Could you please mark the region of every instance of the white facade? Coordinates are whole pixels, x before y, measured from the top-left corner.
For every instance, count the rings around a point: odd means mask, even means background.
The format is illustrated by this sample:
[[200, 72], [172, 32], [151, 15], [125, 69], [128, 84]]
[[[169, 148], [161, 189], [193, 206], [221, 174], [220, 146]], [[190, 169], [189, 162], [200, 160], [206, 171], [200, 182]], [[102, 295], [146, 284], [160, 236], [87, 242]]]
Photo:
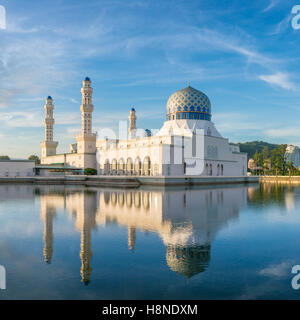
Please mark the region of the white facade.
[[167, 120], [155, 136], [133, 138], [132, 130], [136, 131], [135, 122], [136, 118], [134, 108], [130, 112], [129, 120], [134, 119], [134, 125], [129, 126], [129, 140], [109, 139], [97, 141], [97, 168], [99, 174], [110, 175], [133, 175], [158, 176], [245, 176], [247, 172], [247, 154], [240, 152], [238, 145], [230, 144], [228, 139], [222, 137], [211, 121], [211, 108], [209, 98], [204, 94], [190, 86], [173, 94], [169, 99], [167, 105]]
[[126, 175], [149, 176], [245, 176], [247, 172], [247, 154], [240, 152], [238, 145], [230, 144], [228, 139], [222, 137], [211, 120], [211, 104], [208, 97], [204, 93], [189, 86], [172, 94], [167, 103], [166, 121], [156, 135], [152, 136], [150, 131], [146, 130], [144, 136], [138, 137], [138, 130], [136, 126], [136, 112], [134, 108], [130, 109], [128, 133], [126, 139], [105, 139], [96, 141], [96, 134], [92, 132], [92, 115], [94, 108], [92, 101], [92, 91], [90, 78], [83, 80], [81, 113], [82, 125], [81, 133], [76, 136], [76, 143], [71, 145], [70, 153], [56, 154], [57, 142], [53, 141], [53, 126], [54, 122], [52, 97], [47, 98], [45, 108], [46, 112], [45, 123], [45, 141], [41, 142], [42, 154], [41, 163], [45, 165], [61, 165], [74, 168], [96, 168], [99, 175]]
[[0, 160], [0, 177], [23, 177], [34, 176], [35, 174], [34, 167], [35, 169], [35, 163], [34, 161], [26, 160]]

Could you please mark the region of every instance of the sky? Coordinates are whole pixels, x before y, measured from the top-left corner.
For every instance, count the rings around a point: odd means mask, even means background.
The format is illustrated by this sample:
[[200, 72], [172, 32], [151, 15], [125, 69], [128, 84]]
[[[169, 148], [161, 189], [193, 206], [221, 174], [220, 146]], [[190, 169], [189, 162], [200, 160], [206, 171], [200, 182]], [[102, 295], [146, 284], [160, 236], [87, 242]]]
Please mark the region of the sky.
[[69, 144], [75, 142], [74, 135], [80, 132], [81, 115], [80, 110], [82, 80], [87, 76], [92, 79], [94, 112], [93, 117], [94, 131], [100, 131], [104, 128], [117, 128], [119, 120], [126, 120], [131, 106], [137, 110], [137, 124], [138, 128], [159, 129], [165, 120], [167, 98], [174, 92], [187, 86], [189, 80], [191, 86], [204, 92], [210, 99], [212, 106], [212, 120], [221, 134], [232, 142], [261, 140], [273, 143], [290, 143], [300, 146], [300, 30], [292, 29], [292, 8], [300, 2], [285, 0], [259, 0], [255, 1], [233, 0], [93, 0], [85, 1], [71, 0], [31, 1], [17, 0], [0, 0], [0, 5], [6, 8], [6, 29], [0, 29], [0, 155], [8, 155], [15, 158], [25, 158], [32, 154], [40, 155], [40, 143], [44, 138], [44, 110], [45, 98], [49, 95], [53, 96], [55, 123], [54, 139], [59, 142], [57, 153], [69, 151]]

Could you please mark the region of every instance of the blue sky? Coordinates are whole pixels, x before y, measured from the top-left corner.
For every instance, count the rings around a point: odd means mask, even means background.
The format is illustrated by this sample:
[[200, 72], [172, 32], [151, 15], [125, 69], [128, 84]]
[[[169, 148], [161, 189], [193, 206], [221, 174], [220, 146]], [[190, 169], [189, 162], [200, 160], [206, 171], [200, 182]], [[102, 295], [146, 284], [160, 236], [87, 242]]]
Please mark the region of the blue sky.
[[261, 140], [277, 143], [292, 143], [300, 146], [300, 30], [294, 30], [291, 25], [291, 11], [300, 1], [274, 0], [245, 1], [239, 0], [184, 0], [132, 0], [87, 1], [67, 0], [35, 1], [0, 0], [0, 4], [6, 7], [7, 29], [0, 32], [0, 154], [7, 154], [13, 157], [26, 157], [33, 153], [40, 154], [39, 142], [43, 140], [44, 132], [43, 123], [45, 98], [50, 94], [55, 100], [55, 140], [59, 141], [58, 152], [68, 151], [68, 145], [74, 141], [74, 134], [80, 131], [81, 80], [88, 75], [92, 79], [94, 91], [94, 131], [107, 127], [116, 127], [119, 120], [127, 120], [129, 109], [133, 106], [137, 109], [138, 128], [160, 128], [165, 119], [166, 102], [170, 94], [186, 86], [189, 80], [192, 86], [206, 93], [211, 100], [213, 120], [221, 134], [234, 142]]

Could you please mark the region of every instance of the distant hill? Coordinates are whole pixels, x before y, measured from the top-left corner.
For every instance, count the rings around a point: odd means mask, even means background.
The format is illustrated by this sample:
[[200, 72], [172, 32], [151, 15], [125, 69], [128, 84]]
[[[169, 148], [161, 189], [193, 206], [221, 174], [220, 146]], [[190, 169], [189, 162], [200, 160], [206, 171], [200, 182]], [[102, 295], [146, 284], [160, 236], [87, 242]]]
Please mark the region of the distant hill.
[[264, 147], [267, 146], [270, 151], [280, 146], [278, 145], [280, 144], [271, 144], [266, 142], [260, 141], [251, 141], [253, 142], [238, 143], [238, 144], [240, 147], [240, 151], [248, 153], [248, 159], [253, 158], [254, 155], [256, 151], [261, 152]]

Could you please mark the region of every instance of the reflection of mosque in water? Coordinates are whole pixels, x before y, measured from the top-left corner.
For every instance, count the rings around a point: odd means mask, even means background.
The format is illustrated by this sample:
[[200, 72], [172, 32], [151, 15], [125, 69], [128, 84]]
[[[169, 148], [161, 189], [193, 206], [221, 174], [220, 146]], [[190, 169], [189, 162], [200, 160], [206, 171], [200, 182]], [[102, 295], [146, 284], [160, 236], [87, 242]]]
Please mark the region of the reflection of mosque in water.
[[81, 267], [81, 277], [85, 285], [89, 283], [92, 271], [91, 264], [92, 253], [91, 248], [91, 234], [93, 229], [99, 225], [106, 226], [114, 223], [128, 228], [128, 244], [129, 250], [134, 251], [137, 239], [136, 230], [155, 232], [160, 236], [166, 248], [166, 261], [170, 269], [189, 278], [205, 270], [209, 266], [211, 244], [217, 232], [233, 219], [238, 218], [239, 209], [247, 205], [247, 187], [241, 186], [237, 187], [178, 190], [149, 190], [140, 189], [136, 190], [88, 189], [61, 188], [61, 192], [57, 192], [57, 186], [40, 188], [41, 210], [41, 216], [44, 222], [44, 261], [50, 264], [53, 251], [53, 221], [57, 208], [65, 208], [76, 220], [76, 227], [81, 233], [81, 245], [80, 249]]

